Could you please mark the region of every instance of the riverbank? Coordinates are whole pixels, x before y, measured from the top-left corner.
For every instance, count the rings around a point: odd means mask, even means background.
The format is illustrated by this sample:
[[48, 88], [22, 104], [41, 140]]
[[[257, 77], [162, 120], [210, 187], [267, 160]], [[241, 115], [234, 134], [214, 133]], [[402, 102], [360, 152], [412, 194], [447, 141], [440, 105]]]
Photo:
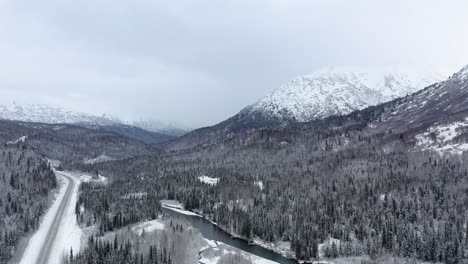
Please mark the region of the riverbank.
[[271, 251], [281, 256], [294, 262], [295, 264], [300, 262], [294, 258], [293, 253], [290, 249], [290, 242], [285, 242], [269, 243], [258, 238], [252, 240], [237, 234], [226, 228], [220, 225], [216, 222], [211, 219], [207, 216], [202, 214], [202, 212], [195, 212], [184, 209], [182, 205], [178, 201], [170, 200], [165, 200], [161, 201], [163, 208], [175, 211], [183, 215], [200, 217], [208, 222], [212, 225], [215, 226], [233, 238], [241, 240], [251, 245], [254, 245]]

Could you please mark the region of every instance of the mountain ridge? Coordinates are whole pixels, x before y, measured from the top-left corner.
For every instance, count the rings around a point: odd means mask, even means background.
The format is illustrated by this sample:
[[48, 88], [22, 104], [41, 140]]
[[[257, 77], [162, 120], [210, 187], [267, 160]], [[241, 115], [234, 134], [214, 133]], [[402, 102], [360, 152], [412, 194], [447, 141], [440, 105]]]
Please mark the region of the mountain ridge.
[[305, 122], [337, 115], [345, 115], [357, 110], [389, 101], [415, 92], [435, 82], [442, 81], [442, 77], [437, 74], [416, 72], [411, 74], [398, 70], [393, 74], [388, 74], [379, 70], [362, 69], [351, 73], [348, 68], [332, 68], [318, 71], [308, 75], [296, 78], [261, 99], [256, 103], [246, 107], [232, 117], [216, 125], [195, 130], [177, 139], [170, 141], [165, 144], [168, 149], [177, 150], [213, 144], [230, 138], [239, 133], [247, 133], [257, 129], [281, 127], [285, 127], [293, 123]]

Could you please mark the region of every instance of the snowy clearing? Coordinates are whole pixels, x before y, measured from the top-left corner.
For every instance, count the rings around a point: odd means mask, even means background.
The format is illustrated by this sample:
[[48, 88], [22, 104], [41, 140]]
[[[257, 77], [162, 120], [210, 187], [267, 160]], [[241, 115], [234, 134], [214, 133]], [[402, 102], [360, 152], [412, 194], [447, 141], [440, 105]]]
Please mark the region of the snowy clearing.
[[22, 142], [20, 143], [24, 143], [26, 141], [27, 137], [28, 136], [23, 136], [13, 141], [8, 141], [7, 144], [11, 145], [16, 144]]
[[468, 131], [468, 119], [464, 119], [466, 120], [445, 124], [441, 124], [435, 125], [431, 127], [425, 132], [416, 136], [417, 144], [418, 147], [423, 150], [432, 150], [437, 152], [441, 154], [448, 153], [457, 154], [461, 154], [466, 151], [468, 151], [468, 142], [463, 142], [457, 141], [457, 137], [461, 136], [463, 133]]
[[174, 207], [170, 205], [162, 203], [162, 207], [167, 209], [172, 210], [179, 213], [186, 215], [195, 216], [201, 217], [201, 216], [195, 213], [193, 213], [193, 212], [178, 208], [179, 207]]
[[153, 232], [157, 230], [163, 230], [165, 229], [165, 225], [163, 221], [160, 219], [155, 219], [157, 220], [153, 220], [141, 223], [134, 226], [131, 229], [134, 233], [140, 236], [143, 234], [143, 230], [145, 233], [149, 232], [149, 233]]
[[249, 261], [254, 264], [276, 264], [276, 262], [262, 258], [244, 251], [238, 249], [220, 242], [206, 239], [207, 245], [203, 247], [200, 252], [200, 256], [199, 263], [208, 264], [221, 264], [225, 262], [219, 262], [227, 255], [237, 256]]
[[89, 183], [90, 182], [106, 184], [108, 180], [107, 178], [99, 174], [97, 178], [93, 176], [84, 174], [80, 174], [79, 178], [81, 182]]
[[207, 176], [203, 176], [205, 175], [198, 177], [199, 181], [206, 184], [214, 186], [218, 184], [219, 180], [219, 178], [214, 178]]
[[115, 159], [104, 154], [101, 154], [101, 155], [95, 158], [88, 159], [84, 159], [84, 164], [93, 164], [102, 162], [111, 161], [115, 160]]
[[122, 199], [140, 199], [147, 196], [147, 193], [145, 192], [139, 192], [135, 193], [129, 193], [122, 196]]
[[332, 250], [333, 245], [337, 248], [335, 249], [339, 249], [341, 242], [340, 240], [333, 238], [329, 238], [323, 243], [318, 245], [318, 254], [319, 258], [324, 258], [326, 250]]

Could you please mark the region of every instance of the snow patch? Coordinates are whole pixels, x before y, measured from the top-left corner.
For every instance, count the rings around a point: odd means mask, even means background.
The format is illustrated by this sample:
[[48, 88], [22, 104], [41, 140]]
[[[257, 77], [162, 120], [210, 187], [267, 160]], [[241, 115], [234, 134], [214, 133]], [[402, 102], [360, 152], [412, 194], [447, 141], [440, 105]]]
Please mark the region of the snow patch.
[[337, 250], [340, 248], [341, 241], [337, 239], [330, 237], [323, 243], [318, 245], [318, 254], [319, 258], [323, 258], [325, 257], [325, 253], [328, 249], [329, 250], [331, 251], [333, 247], [334, 244]]
[[219, 262], [219, 261], [223, 255], [231, 254], [234, 255], [239, 255], [248, 260], [254, 264], [276, 264], [277, 262], [265, 259], [242, 250], [240, 250], [229, 245], [225, 244], [221, 242], [205, 239], [207, 245], [201, 249], [199, 263], [206, 264], [223, 264]]
[[417, 147], [423, 150], [432, 150], [440, 153], [441, 154], [448, 153], [457, 154], [461, 154], [466, 151], [468, 151], [468, 142], [462, 142], [455, 140], [464, 133], [468, 131], [468, 119], [464, 119], [466, 120], [454, 122], [446, 124], [437, 124], [431, 127], [425, 132], [421, 134], [415, 136]]
[[136, 225], [131, 228], [132, 232], [140, 236], [144, 233], [142, 232], [148, 233], [149, 231], [149, 233], [153, 232], [157, 230], [163, 230], [165, 229], [165, 225], [160, 218], [159, 219], [149, 221], [139, 224]]
[[93, 176], [84, 174], [80, 174], [79, 178], [81, 182], [88, 183], [92, 182], [94, 183], [98, 183], [107, 184], [108, 180], [107, 178], [101, 175], [98, 175], [98, 177]]
[[26, 141], [27, 137], [28, 136], [21, 136], [21, 137], [13, 141], [8, 141], [7, 144], [11, 145], [20, 143], [24, 143]]
[[264, 186], [263, 181], [256, 181], [258, 182], [254, 182], [254, 186], [258, 187], [262, 192], [264, 188]]
[[104, 154], [101, 154], [101, 155], [95, 158], [88, 159], [84, 159], [84, 164], [93, 164], [102, 162], [111, 161], [115, 160], [115, 159], [108, 156]]
[[162, 200], [161, 203], [162, 207], [185, 215], [196, 216], [201, 217], [201, 216], [197, 214], [187, 210], [184, 210], [182, 206], [179, 202], [171, 200]]
[[214, 186], [218, 184], [219, 180], [219, 178], [214, 178], [207, 176], [202, 176], [198, 177], [199, 181], [206, 184]]
[[125, 195], [122, 196], [122, 199], [140, 199], [147, 196], [147, 193], [145, 192], [138, 192], [136, 193], [129, 193]]

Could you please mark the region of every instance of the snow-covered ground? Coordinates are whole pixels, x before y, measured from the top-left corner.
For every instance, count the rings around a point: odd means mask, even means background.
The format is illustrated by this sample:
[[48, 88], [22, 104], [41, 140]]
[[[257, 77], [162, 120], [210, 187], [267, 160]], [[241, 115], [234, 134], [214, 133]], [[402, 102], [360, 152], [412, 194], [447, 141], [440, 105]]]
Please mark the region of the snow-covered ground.
[[263, 181], [258, 181], [254, 183], [254, 186], [257, 186], [262, 192], [264, 188], [264, 186]]
[[323, 243], [322, 243], [318, 245], [318, 254], [319, 258], [323, 258], [325, 257], [325, 253], [327, 249], [331, 250], [333, 246], [334, 243], [337, 249], [339, 249], [341, 242], [340, 240], [333, 238], [329, 238]]
[[203, 176], [198, 177], [199, 181], [206, 184], [211, 185], [213, 186], [218, 184], [219, 180], [219, 178], [214, 178], [207, 176], [203, 175]]
[[179, 202], [172, 200], [162, 200], [161, 203], [162, 207], [168, 209], [172, 210], [179, 213], [186, 215], [197, 216], [201, 217], [201, 216], [197, 214], [187, 210], [184, 210], [182, 206]]
[[28, 136], [21, 136], [21, 137], [13, 141], [8, 141], [7, 144], [12, 145], [16, 144], [22, 142], [20, 143], [24, 143], [26, 141], [27, 137]]
[[80, 251], [83, 233], [77, 222], [75, 212], [75, 206], [78, 200], [78, 196], [80, 181], [75, 177], [70, 174], [60, 172], [72, 178], [75, 183], [72, 196], [70, 201], [70, 205], [67, 210], [65, 216], [62, 220], [56, 239], [53, 252], [50, 260], [56, 260], [56, 262], [50, 262], [51, 264], [55, 263], [59, 264], [61, 258], [65, 255], [70, 253], [71, 248], [75, 254]]
[[141, 223], [133, 226], [131, 229], [134, 233], [139, 235], [141, 236], [143, 232], [153, 232], [157, 230], [163, 230], [165, 229], [165, 225], [162, 219], [155, 219], [157, 220], [153, 220]]
[[145, 192], [136, 192], [134, 193], [129, 193], [122, 196], [122, 199], [133, 199], [142, 198], [147, 196], [147, 193]]
[[99, 174], [97, 178], [90, 175], [86, 174], [73, 173], [73, 175], [78, 176], [81, 182], [89, 183], [90, 182], [98, 183], [107, 184], [108, 180], [107, 178]]
[[461, 154], [466, 151], [468, 151], [468, 143], [466, 142], [456, 140], [461, 134], [468, 132], [468, 119], [464, 119], [466, 120], [456, 122], [452, 122], [447, 124], [437, 124], [431, 127], [425, 132], [416, 136], [417, 143], [417, 147], [424, 150], [432, 150], [438, 152], [442, 154], [447, 153], [457, 154]]
[[104, 154], [102, 154], [97, 157], [88, 159], [84, 159], [83, 163], [86, 164], [93, 164], [102, 162], [111, 161], [115, 160], [115, 159]]
[[265, 259], [225, 244], [220, 242], [211, 240], [205, 239], [207, 245], [201, 248], [200, 252], [200, 256], [199, 263], [206, 264], [224, 264], [220, 261], [224, 255], [236, 255], [244, 259], [249, 261], [253, 264], [276, 264], [277, 262]]
[[[60, 221], [58, 227], [57, 236], [53, 242], [53, 249], [50, 254], [48, 264], [60, 264], [63, 255], [69, 253], [71, 248], [75, 252], [79, 252], [81, 244], [81, 240], [82, 234], [81, 230], [77, 224], [74, 210], [78, 198], [79, 182], [77, 178], [65, 173], [64, 174], [70, 178], [62, 176], [59, 178], [61, 183], [60, 189], [52, 205], [44, 217], [36, 233], [31, 237], [21, 260], [20, 264], [25, 264], [36, 263], [41, 254], [48, 235], [53, 228], [57, 228], [53, 224], [55, 218], [59, 211], [60, 205], [68, 201], [64, 200], [68, 188], [70, 184], [75, 183], [73, 187], [71, 197], [65, 212], [64, 216]], [[62, 172], [56, 172], [59, 176]]]

